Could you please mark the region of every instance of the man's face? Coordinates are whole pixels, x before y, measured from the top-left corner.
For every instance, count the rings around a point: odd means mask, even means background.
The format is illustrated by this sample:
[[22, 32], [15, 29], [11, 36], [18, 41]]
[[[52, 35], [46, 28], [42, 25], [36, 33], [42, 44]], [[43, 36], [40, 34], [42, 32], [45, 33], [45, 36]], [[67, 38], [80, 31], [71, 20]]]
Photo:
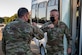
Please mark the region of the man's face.
[[56, 11], [51, 11], [50, 13], [50, 17], [54, 17], [55, 22], [57, 19], [58, 21], [59, 15], [60, 14]]
[[29, 13], [26, 13], [24, 16], [24, 20], [27, 21], [28, 21], [29, 17]]

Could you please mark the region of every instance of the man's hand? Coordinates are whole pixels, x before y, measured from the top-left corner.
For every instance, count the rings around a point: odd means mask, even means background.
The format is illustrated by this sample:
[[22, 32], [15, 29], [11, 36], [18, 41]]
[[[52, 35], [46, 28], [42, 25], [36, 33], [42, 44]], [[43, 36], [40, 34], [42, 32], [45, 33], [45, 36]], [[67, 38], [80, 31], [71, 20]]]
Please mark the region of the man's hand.
[[32, 25], [36, 26], [38, 25], [34, 22], [33, 21]]
[[54, 24], [51, 24], [47, 26], [50, 28], [54, 28]]
[[70, 54], [71, 52], [71, 48], [68, 48], [67, 53]]

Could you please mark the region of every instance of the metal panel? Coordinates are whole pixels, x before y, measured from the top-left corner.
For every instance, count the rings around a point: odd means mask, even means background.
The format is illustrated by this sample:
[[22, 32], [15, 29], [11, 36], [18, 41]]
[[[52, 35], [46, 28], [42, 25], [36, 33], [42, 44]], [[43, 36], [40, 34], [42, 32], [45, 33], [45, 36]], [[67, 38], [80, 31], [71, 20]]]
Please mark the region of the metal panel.
[[40, 3], [39, 4], [39, 19], [43, 19], [42, 18], [46, 19], [46, 2], [42, 2]]
[[59, 4], [60, 3], [59, 5], [60, 7], [59, 11], [60, 9], [60, 21], [62, 21], [62, 0], [60, 0]]
[[75, 51], [75, 45], [76, 33], [76, 14], [77, 4], [77, 0], [71, 0], [72, 4], [71, 3], [72, 7], [71, 6], [72, 10], [73, 11], [71, 11], [73, 15], [71, 16], [73, 16], [72, 19], [72, 55], [74, 55]]
[[80, 13], [81, 18], [80, 16], [81, 20], [80, 24], [81, 22], [80, 27], [80, 38], [79, 49], [79, 55], [81, 55], [82, 53], [82, 9], [81, 5], [82, 7], [81, 1], [82, 3], [82, 0], [80, 0], [80, 9], [81, 7], [80, 12]]

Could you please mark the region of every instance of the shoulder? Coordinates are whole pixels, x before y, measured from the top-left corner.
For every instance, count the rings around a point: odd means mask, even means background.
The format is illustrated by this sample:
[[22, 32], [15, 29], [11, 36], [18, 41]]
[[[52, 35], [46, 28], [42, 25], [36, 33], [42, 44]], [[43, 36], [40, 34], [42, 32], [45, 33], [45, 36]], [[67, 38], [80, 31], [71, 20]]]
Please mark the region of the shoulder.
[[17, 21], [13, 21], [11, 22], [7, 24], [6, 24], [5, 28], [12, 26], [14, 25], [12, 24], [17, 24], [19, 22]]
[[60, 21], [59, 20], [59, 25], [64, 28], [68, 28], [66, 24], [64, 22]]
[[58, 22], [62, 25], [66, 25], [64, 22], [60, 21]]
[[66, 24], [64, 22], [60, 21], [59, 22], [60, 25], [65, 25], [66, 27]]
[[15, 24], [19, 22], [17, 21], [13, 21], [7, 24], [6, 25], [3, 30], [3, 32], [11, 31], [9, 30], [13, 27], [14, 27]]
[[3, 31], [3, 35], [6, 35], [6, 33], [10, 34], [11, 30], [11, 29], [14, 25], [12, 24], [19, 23], [17, 21], [13, 21], [7, 24], [6, 25], [3, 30], [2, 33]]

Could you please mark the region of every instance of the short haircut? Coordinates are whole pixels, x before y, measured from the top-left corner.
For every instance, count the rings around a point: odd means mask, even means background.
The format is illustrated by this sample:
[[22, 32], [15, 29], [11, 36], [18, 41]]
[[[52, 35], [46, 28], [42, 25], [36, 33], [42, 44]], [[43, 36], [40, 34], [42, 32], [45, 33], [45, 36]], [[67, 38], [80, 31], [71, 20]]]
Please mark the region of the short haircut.
[[53, 9], [49, 12], [55, 11], [59, 12], [58, 11], [57, 9]]
[[28, 13], [28, 9], [27, 9], [23, 7], [21, 8], [19, 8], [17, 13], [19, 18], [22, 18], [20, 17], [24, 16], [24, 14]]
[[[56, 9], [53, 9], [49, 12], [55, 11], [59, 13], [60, 12]], [[57, 15], [59, 16], [59, 14]], [[59, 19], [61, 18], [57, 18]]]

